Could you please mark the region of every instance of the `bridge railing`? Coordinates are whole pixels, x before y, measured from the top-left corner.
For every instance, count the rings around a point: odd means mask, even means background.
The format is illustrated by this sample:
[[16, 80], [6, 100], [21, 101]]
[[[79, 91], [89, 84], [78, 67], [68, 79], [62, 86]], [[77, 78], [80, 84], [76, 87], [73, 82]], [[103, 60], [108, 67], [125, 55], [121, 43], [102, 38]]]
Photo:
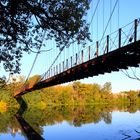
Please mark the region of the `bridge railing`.
[[102, 39], [94, 43], [93, 44], [82, 49], [78, 52], [74, 52], [76, 53], [72, 56], [67, 57], [66, 59], [59, 63], [56, 61], [48, 71], [42, 75], [42, 79], [40, 80], [44, 80], [47, 79], [64, 72], [65, 71], [73, 67], [88, 61], [93, 59], [97, 57], [108, 53], [112, 51], [120, 48], [134, 42], [138, 40], [140, 40], [140, 19], [135, 19], [134, 21], [121, 28], [114, 32], [104, 37], [102, 37]]

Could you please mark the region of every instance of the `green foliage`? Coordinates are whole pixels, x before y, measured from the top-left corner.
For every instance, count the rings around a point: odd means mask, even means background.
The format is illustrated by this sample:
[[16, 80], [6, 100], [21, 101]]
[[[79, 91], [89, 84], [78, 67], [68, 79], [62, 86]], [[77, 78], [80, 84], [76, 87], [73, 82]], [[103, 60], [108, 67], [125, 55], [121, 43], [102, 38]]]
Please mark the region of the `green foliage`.
[[[131, 91], [118, 94], [112, 94], [111, 89], [111, 83], [108, 82], [101, 86], [97, 84], [85, 84], [78, 82], [74, 82], [73, 84], [65, 86], [57, 86], [41, 89], [43, 90], [37, 90], [24, 95], [23, 98], [27, 105], [27, 106], [31, 107], [35, 107], [44, 109], [46, 105], [47, 106], [51, 106], [68, 105], [81, 105], [110, 104], [119, 104], [121, 108], [124, 104], [130, 105], [128, 104], [132, 103], [130, 104], [136, 104], [140, 105], [140, 103], [139, 92]], [[15, 89], [19, 89], [19, 86], [24, 83], [20, 82], [18, 83], [10, 84], [2, 90], [1, 88], [0, 93], [1, 91], [0, 97], [0, 101], [7, 103], [7, 106], [19, 107], [17, 102], [13, 97], [13, 93]], [[36, 81], [40, 80], [40, 75], [35, 75], [37, 76], [31, 77], [28, 81], [28, 86], [33, 86]]]
[[[135, 91], [134, 95], [131, 93], [127, 94], [122, 93], [118, 94], [112, 94], [111, 89], [111, 83], [109, 82], [106, 83], [102, 86], [101, 86], [97, 84], [85, 84], [78, 82], [74, 82], [73, 84], [66, 86], [58, 86], [46, 88], [42, 89], [43, 90], [33, 91], [33, 92], [26, 95], [24, 95], [24, 98], [29, 107], [37, 105], [41, 107], [42, 101], [46, 106], [50, 106], [69, 105], [85, 105], [104, 104], [128, 104], [131, 102], [136, 104], [140, 103], [140, 100], [138, 100], [138, 93], [136, 92]], [[137, 102], [133, 99], [134, 97], [133, 96], [135, 95], [135, 98], [137, 98]], [[130, 102], [130, 98], [131, 97], [132, 98]], [[128, 95], [130, 94], [130, 97]]]
[[138, 93], [134, 91], [131, 91], [127, 93], [128, 99], [129, 99], [131, 103], [137, 103], [138, 97]]
[[[97, 123], [102, 120], [107, 124], [111, 123], [112, 119], [111, 113], [113, 110], [126, 111], [133, 113], [140, 109], [140, 101], [139, 92], [134, 91], [124, 92], [117, 94], [111, 94], [111, 87], [110, 83], [106, 83], [102, 86], [95, 84], [85, 84], [78, 82], [74, 82], [73, 84], [65, 86], [58, 86], [47, 88], [41, 90], [37, 90], [23, 96], [24, 101], [26, 102], [28, 106], [27, 110], [23, 113], [23, 117], [33, 128], [37, 132], [42, 135], [43, 133], [43, 126], [56, 124], [54, 123], [58, 122], [62, 123], [60, 122], [67, 121], [71, 125], [78, 127], [84, 124], [91, 123]], [[19, 112], [17, 108], [19, 107], [17, 101], [13, 97], [13, 89], [20, 83], [8, 84], [4, 89], [0, 89], [0, 109], [1, 109], [0, 114], [0, 120], [0, 132], [5, 133], [12, 133], [13, 129], [16, 133], [20, 128], [19, 124], [15, 118], [16, 112]], [[31, 77], [30, 81], [36, 81], [38, 76], [36, 76], [32, 78]], [[17, 107], [14, 110], [13, 107]]]
[[0, 121], [1, 119], [0, 124], [0, 133], [6, 133], [11, 132], [11, 134], [14, 127], [15, 132], [18, 132], [19, 129], [17, 128], [20, 128], [19, 124], [16, 120], [14, 114], [15, 116], [16, 110], [13, 110], [11, 109], [3, 113], [0, 113]]
[[13, 98], [13, 90], [11, 90], [13, 89], [9, 90], [8, 87], [4, 87], [6, 88], [0, 90], [0, 101], [2, 101], [6, 103], [7, 105], [7, 107], [13, 107], [17, 108], [20, 106], [16, 103], [18, 102]]

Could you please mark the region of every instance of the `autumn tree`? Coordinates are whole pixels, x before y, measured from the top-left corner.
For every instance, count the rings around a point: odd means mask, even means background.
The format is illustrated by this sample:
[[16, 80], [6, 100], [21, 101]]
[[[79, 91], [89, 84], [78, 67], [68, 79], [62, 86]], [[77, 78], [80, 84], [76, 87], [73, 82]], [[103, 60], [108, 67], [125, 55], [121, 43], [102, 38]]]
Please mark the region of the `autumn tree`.
[[102, 92], [107, 93], [111, 93], [112, 91], [112, 89], [111, 82], [107, 82], [103, 85]]
[[91, 95], [89, 99], [89, 100], [93, 99], [95, 101], [99, 101], [101, 96], [101, 91], [100, 93], [101, 87], [101, 86], [97, 84], [93, 84], [92, 87]]
[[88, 25], [82, 16], [86, 16], [86, 12], [89, 8], [89, 0], [31, 0], [1, 0], [0, 3], [0, 64], [3, 65], [4, 69], [11, 73], [20, 73], [20, 60], [23, 56], [23, 52], [36, 52], [40, 51], [40, 46], [46, 44], [42, 44], [42, 37], [45, 41], [55, 39], [56, 43], [60, 50], [67, 46], [68, 47], [71, 43], [76, 42], [79, 44], [84, 44], [86, 40], [90, 40], [89, 36]]
[[101, 98], [106, 99], [104, 100], [108, 99], [108, 101], [111, 101], [112, 96], [111, 92], [112, 94], [112, 87], [110, 82], [106, 82], [103, 86], [101, 90]]
[[138, 93], [134, 91], [130, 91], [126, 94], [129, 94], [127, 95], [129, 100], [130, 100], [131, 103], [136, 103], [138, 98], [136, 97], [138, 97]]

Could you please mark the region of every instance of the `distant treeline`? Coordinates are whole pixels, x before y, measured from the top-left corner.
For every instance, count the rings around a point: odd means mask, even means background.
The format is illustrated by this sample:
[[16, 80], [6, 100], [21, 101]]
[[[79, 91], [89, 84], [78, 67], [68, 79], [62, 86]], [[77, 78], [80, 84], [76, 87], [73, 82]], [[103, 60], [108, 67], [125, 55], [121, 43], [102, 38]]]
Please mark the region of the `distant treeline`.
[[[111, 83], [107, 82], [102, 86], [98, 84], [84, 84], [78, 81], [79, 82], [73, 82], [73, 83], [66, 86], [56, 86], [42, 89], [31, 92], [23, 96], [23, 98], [29, 107], [30, 106], [34, 106], [43, 108], [47, 106], [66, 105], [85, 105], [104, 104], [140, 104], [140, 91], [131, 91], [114, 94], [112, 92]], [[7, 85], [0, 89], [0, 107], [6, 108], [6, 106], [11, 107], [19, 107], [18, 103], [16, 101], [13, 97], [13, 94], [15, 90], [20, 88], [23, 83], [22, 81], [18, 81], [20, 82], [15, 82]], [[28, 84], [34, 83], [36, 77], [38, 80], [38, 76], [37, 76], [30, 79], [29, 80]]]

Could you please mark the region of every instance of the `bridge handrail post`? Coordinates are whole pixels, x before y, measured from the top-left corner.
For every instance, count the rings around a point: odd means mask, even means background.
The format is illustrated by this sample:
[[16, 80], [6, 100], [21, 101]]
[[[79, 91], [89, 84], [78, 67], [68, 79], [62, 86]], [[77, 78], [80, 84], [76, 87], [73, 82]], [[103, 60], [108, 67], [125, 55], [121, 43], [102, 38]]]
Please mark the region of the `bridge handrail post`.
[[58, 74], [58, 65], [56, 65], [56, 74]]
[[88, 53], [89, 57], [89, 61], [90, 59], [90, 46], [88, 47], [89, 55]]
[[137, 32], [138, 20], [136, 18], [134, 21], [134, 42], [138, 41], [137, 40]]
[[50, 79], [50, 68], [48, 72], [49, 72], [48, 75]]
[[83, 60], [84, 54], [83, 49], [81, 52], [82, 58], [82, 62], [83, 64]]
[[76, 52], [76, 61], [75, 65], [77, 65], [77, 62], [78, 56]]
[[66, 69], [68, 69], [68, 59], [66, 59]]
[[107, 35], [107, 46], [106, 44], [107, 54], [109, 51], [109, 35]]
[[99, 49], [99, 42], [97, 40], [96, 45], [96, 57], [98, 57]]
[[47, 73], [47, 80], [49, 77], [49, 70]]
[[63, 63], [63, 73], [65, 68], [64, 67], [64, 60]]
[[72, 55], [71, 57], [71, 69], [72, 67]]
[[121, 47], [121, 33], [122, 29], [120, 27], [119, 29], [119, 44], [118, 45], [120, 49]]
[[55, 65], [54, 67], [54, 71], [53, 76], [55, 76]]
[[46, 72], [45, 73], [44, 78], [40, 81], [43, 81], [43, 79], [48, 79], [48, 71]]
[[51, 69], [51, 78], [52, 76], [52, 67]]
[[61, 63], [59, 63], [59, 73], [61, 73]]

